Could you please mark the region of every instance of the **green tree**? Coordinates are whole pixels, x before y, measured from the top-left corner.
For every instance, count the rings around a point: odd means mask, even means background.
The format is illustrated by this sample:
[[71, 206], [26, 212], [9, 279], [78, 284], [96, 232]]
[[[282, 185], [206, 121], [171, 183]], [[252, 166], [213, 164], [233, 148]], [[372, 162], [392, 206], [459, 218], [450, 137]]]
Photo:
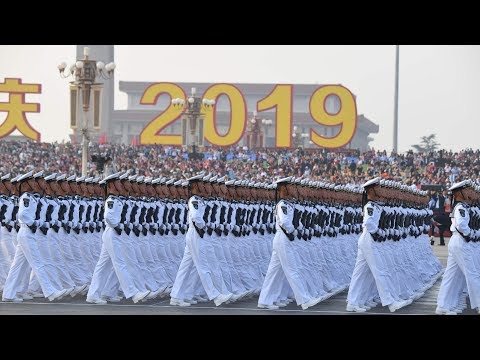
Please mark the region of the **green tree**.
[[417, 152], [421, 152], [426, 153], [431, 152], [437, 150], [440, 144], [436, 141], [436, 134], [431, 134], [427, 136], [423, 136], [422, 135], [420, 144], [412, 145], [412, 146]]

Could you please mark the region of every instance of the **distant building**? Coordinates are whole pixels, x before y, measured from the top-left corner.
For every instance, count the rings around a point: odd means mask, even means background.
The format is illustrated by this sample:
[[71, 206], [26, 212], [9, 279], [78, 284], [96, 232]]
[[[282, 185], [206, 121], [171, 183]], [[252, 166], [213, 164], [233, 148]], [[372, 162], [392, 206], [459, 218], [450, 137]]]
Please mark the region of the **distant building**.
[[[104, 133], [108, 142], [115, 143], [131, 144], [134, 137], [138, 138], [143, 128], [170, 104], [170, 98], [167, 94], [159, 97], [156, 105], [146, 105], [140, 104], [140, 100], [146, 88], [154, 83], [119, 81], [119, 90], [126, 93], [128, 97], [128, 103], [127, 110], [113, 110], [113, 103], [114, 92], [113, 85], [113, 80], [104, 80], [104, 86], [98, 99], [102, 102], [90, 116], [101, 116], [101, 127], [94, 135], [92, 141], [97, 141]], [[319, 86], [314, 84], [295, 84], [293, 94], [293, 126], [297, 126], [300, 133], [308, 133], [309, 129], [313, 129], [322, 136], [333, 137], [338, 133], [340, 127], [325, 127], [314, 122], [309, 113], [309, 103], [311, 95]], [[375, 124], [364, 115], [360, 114], [357, 118], [357, 130], [350, 143], [344, 147], [364, 151], [369, 149], [369, 142], [374, 140], [368, 135], [379, 132], [379, 126]], [[272, 91], [276, 84], [248, 84], [237, 83], [231, 84], [239, 89], [243, 95], [245, 100], [249, 119], [256, 108], [256, 103]], [[230, 105], [228, 99], [224, 96], [217, 98], [216, 111], [216, 126], [219, 134], [224, 134], [228, 131], [230, 120]], [[114, 61], [113, 46], [90, 45], [91, 58], [107, 62]], [[197, 94], [201, 94], [214, 83], [176, 83], [188, 95], [192, 87], [196, 88]], [[275, 123], [265, 129], [264, 145], [271, 148], [275, 143]], [[177, 120], [161, 131], [165, 134], [182, 134], [182, 121]], [[337, 99], [332, 97], [332, 101], [326, 101], [326, 107], [329, 112], [333, 112], [340, 107]], [[275, 121], [275, 110], [260, 112], [261, 117]], [[82, 58], [84, 45], [78, 45], [77, 50], [77, 57]], [[246, 145], [246, 135], [237, 144]], [[306, 138], [302, 144], [307, 148], [311, 146]], [[76, 116], [80, 119], [81, 107], [77, 107]], [[77, 136], [77, 141], [81, 142], [78, 132], [71, 137]], [[94, 103], [92, 108], [96, 108]], [[72, 107], [73, 112], [76, 107]]]

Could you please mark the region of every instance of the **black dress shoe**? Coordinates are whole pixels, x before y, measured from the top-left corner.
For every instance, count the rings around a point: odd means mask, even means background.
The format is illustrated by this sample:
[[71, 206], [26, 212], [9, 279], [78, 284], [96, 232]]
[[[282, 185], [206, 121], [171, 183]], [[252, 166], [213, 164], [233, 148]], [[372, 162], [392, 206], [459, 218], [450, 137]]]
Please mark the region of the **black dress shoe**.
[[440, 244], [437, 245], [440, 246], [445, 246], [445, 243], [442, 244], [441, 242]]
[[434, 245], [434, 241], [432, 239], [430, 242], [431, 245]]

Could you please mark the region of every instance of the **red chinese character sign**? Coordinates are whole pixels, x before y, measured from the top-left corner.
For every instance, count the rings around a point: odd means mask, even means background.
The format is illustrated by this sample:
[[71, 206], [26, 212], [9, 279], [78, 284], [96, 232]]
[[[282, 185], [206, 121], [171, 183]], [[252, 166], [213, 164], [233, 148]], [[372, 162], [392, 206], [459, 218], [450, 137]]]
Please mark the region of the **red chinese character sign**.
[[[319, 134], [312, 128], [309, 132], [310, 140], [319, 147], [328, 148], [338, 148], [347, 145], [352, 139], [355, 134], [357, 125], [357, 111], [355, 97], [348, 89], [340, 85], [321, 85], [310, 96], [308, 110], [313, 122], [327, 127], [340, 127], [339, 133], [332, 137], [326, 137]], [[230, 103], [230, 126], [226, 134], [220, 136], [216, 126], [216, 104], [213, 109], [205, 114], [204, 138], [213, 145], [222, 146], [229, 146], [238, 143], [245, 134], [248, 112], [244, 95], [240, 90], [232, 84], [214, 84], [207, 89], [202, 97], [217, 101], [219, 96], [227, 96]], [[273, 110], [275, 111], [275, 147], [292, 147], [294, 85], [286, 84], [279, 84], [274, 87], [272, 91], [256, 103], [256, 109], [251, 109], [259, 112]], [[182, 110], [170, 103], [168, 107], [148, 124], [142, 131], [140, 137], [140, 144], [182, 145], [182, 134], [160, 134], [166, 127], [182, 117]], [[185, 100], [186, 94], [180, 86], [170, 83], [155, 83], [146, 89], [139, 103], [146, 105], [156, 105], [159, 96], [163, 94], [169, 95], [171, 99], [180, 98]], [[326, 106], [326, 101], [331, 95], [339, 99], [339, 110], [335, 113], [328, 113]]]
[[21, 79], [15, 78], [5, 78], [4, 82], [0, 84], [0, 93], [9, 93], [9, 98], [8, 102], [0, 102], [0, 112], [7, 112], [7, 117], [0, 125], [0, 139], [7, 136], [16, 129], [26, 137], [39, 142], [41, 136], [29, 123], [26, 117], [27, 112], [40, 113], [40, 104], [36, 103], [29, 103], [25, 102], [25, 94], [41, 94], [41, 84], [23, 84]]

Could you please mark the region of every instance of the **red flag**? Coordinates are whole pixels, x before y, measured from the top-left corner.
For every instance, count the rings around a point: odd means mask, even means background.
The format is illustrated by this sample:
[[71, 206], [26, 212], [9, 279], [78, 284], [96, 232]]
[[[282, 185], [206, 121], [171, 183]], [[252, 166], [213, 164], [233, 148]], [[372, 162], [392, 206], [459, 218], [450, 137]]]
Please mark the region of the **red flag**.
[[133, 146], [137, 146], [140, 145], [140, 144], [136, 135], [134, 135], [132, 139], [131, 145]]
[[107, 143], [107, 140], [106, 133], [103, 133], [103, 134], [99, 139], [98, 143], [99, 145]]

